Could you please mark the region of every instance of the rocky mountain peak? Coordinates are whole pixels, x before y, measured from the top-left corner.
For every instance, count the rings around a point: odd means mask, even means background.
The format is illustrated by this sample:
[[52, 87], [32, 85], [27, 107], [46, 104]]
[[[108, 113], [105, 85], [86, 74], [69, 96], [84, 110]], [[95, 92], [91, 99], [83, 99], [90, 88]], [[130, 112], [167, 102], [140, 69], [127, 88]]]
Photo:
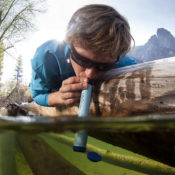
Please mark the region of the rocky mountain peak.
[[157, 31], [157, 36], [159, 37], [164, 36], [168, 36], [168, 35], [174, 38], [172, 34], [167, 30], [163, 28], [158, 28]]
[[159, 43], [161, 47], [167, 48], [175, 50], [175, 39], [174, 37], [170, 32], [163, 28], [161, 28], [157, 30], [157, 36]]
[[141, 46], [137, 46], [134, 50], [134, 51], [129, 54], [131, 56], [135, 58], [137, 62], [141, 62], [150, 61], [152, 60], [164, 58], [171, 57], [175, 56], [175, 37], [167, 30], [163, 28], [158, 28], [156, 34], [152, 35], [145, 45]]

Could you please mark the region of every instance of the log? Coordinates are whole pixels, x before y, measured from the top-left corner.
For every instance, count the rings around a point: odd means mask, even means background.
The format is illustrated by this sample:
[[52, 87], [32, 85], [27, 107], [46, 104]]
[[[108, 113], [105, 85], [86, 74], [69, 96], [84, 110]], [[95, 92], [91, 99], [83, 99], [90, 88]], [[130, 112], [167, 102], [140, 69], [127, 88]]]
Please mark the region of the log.
[[[172, 58], [167, 58], [143, 63], [112, 70], [106, 73], [102, 78], [102, 79], [95, 83], [92, 97], [90, 107], [90, 116], [102, 116], [106, 117], [110, 116], [128, 116], [141, 114], [156, 113], [171, 113], [175, 112], [175, 57], [170, 57]], [[37, 115], [41, 115], [53, 117], [57, 117], [63, 115], [77, 115], [78, 111], [78, 104], [71, 106], [43, 107], [38, 105], [33, 102], [33, 103], [22, 105], [21, 107], [27, 110], [29, 110], [37, 114]]]

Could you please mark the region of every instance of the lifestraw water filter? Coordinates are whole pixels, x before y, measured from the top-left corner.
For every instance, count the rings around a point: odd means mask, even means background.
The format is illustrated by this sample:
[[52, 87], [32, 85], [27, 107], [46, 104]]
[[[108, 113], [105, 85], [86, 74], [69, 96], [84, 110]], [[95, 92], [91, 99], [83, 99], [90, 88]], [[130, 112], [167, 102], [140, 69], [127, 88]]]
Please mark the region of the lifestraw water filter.
[[[78, 113], [78, 117], [84, 117], [88, 116], [90, 103], [92, 90], [92, 84], [89, 83], [88, 86], [88, 88], [84, 90], [82, 90], [81, 95], [79, 109]], [[79, 152], [85, 152], [86, 150], [86, 144], [87, 142], [88, 134], [86, 130], [80, 130], [82, 131], [78, 131], [75, 135], [75, 139], [74, 143], [73, 150]]]

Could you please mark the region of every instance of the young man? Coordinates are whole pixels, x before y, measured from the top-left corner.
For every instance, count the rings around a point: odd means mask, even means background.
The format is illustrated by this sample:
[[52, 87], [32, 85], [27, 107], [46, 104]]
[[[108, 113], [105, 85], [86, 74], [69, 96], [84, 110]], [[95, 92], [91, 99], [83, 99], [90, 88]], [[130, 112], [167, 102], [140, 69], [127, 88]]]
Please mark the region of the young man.
[[129, 25], [125, 18], [110, 6], [104, 5], [93, 4], [81, 8], [74, 13], [68, 25], [66, 38], [66, 42], [58, 43], [54, 40], [48, 41], [38, 48], [34, 57], [32, 60], [32, 79], [30, 88], [32, 97], [37, 104], [44, 106], [55, 106], [61, 104], [70, 105], [68, 104], [73, 104], [80, 100], [81, 91], [87, 88], [88, 84], [88, 81], [98, 79], [107, 71], [113, 68], [117, 68], [129, 65], [136, 64], [136, 62], [126, 54], [130, 49], [132, 38]]

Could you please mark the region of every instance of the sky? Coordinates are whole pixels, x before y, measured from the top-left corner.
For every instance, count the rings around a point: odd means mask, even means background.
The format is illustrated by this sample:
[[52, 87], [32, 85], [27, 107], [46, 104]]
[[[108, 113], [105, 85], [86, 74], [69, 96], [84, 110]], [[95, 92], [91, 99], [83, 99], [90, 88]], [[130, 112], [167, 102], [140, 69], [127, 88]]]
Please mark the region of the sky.
[[[47, 0], [47, 12], [43, 14], [38, 15], [34, 20], [37, 28], [37, 31], [27, 34], [25, 40], [17, 44], [15, 50], [17, 55], [21, 55], [23, 59], [23, 81], [25, 84], [29, 84], [31, 77], [31, 66], [30, 62], [35, 53], [36, 49], [43, 43], [48, 40], [52, 39], [56, 39], [59, 41], [63, 40], [65, 33], [67, 24], [73, 13], [79, 8], [85, 5], [90, 4], [105, 4], [109, 5], [113, 7], [125, 17], [128, 21], [130, 25], [131, 29], [131, 33], [135, 40], [136, 46], [145, 44], [150, 37], [155, 34], [158, 28], [164, 28], [168, 30], [175, 36], [175, 9], [175, 0], [71, 0]], [[15, 59], [6, 55], [4, 63], [4, 72], [2, 80], [4, 82], [13, 78], [15, 66]]]

